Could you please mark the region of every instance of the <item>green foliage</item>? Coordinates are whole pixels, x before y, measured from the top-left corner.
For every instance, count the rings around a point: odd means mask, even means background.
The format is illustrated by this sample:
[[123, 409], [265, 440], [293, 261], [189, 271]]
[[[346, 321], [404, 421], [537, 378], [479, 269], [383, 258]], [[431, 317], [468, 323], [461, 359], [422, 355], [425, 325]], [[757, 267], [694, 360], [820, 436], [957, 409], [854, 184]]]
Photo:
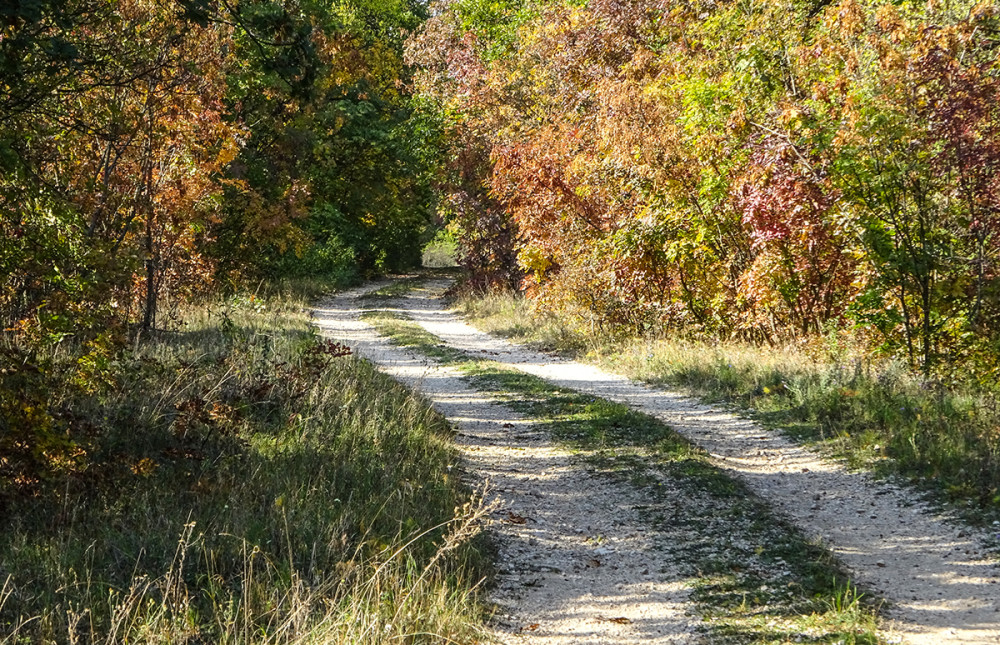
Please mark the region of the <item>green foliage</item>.
[[[56, 451], [56, 439], [66, 429], [49, 414], [44, 392], [72, 386], [86, 389], [102, 378], [104, 357], [83, 344], [111, 338], [115, 347], [173, 326], [176, 307], [267, 279], [325, 277], [344, 283], [369, 273], [401, 270], [419, 264], [421, 245], [430, 237], [433, 207], [432, 169], [439, 156], [440, 121], [411, 97], [402, 41], [427, 15], [422, 3], [390, 0], [291, 3], [267, 0], [226, 3], [161, 0], [27, 0], [0, 11], [0, 267], [0, 346], [5, 350], [5, 397], [0, 421], [18, 437], [3, 445], [0, 457], [21, 464], [4, 473], [4, 488], [21, 475], [31, 481], [60, 459], [44, 455], [71, 451], [74, 439]], [[78, 371], [24, 367], [59, 343], [80, 362]], [[30, 412], [16, 402], [31, 401]]]
[[[336, 263], [349, 259], [336, 249], [346, 246], [357, 269], [363, 272], [399, 270], [419, 263], [412, 240], [422, 238], [431, 218], [431, 164], [436, 161], [436, 129], [406, 93], [407, 71], [402, 62], [402, 33], [417, 26], [424, 10], [421, 5], [398, 2], [341, 2], [331, 6], [309, 3], [293, 14], [285, 10], [237, 36], [234, 46], [241, 62], [230, 76], [227, 100], [249, 131], [248, 143], [241, 148], [230, 169], [242, 194], [231, 202], [229, 215], [218, 225], [218, 242], [213, 252], [229, 270], [244, 270], [273, 277], [326, 263], [325, 271], [343, 271]], [[253, 260], [262, 255], [267, 259], [261, 265]]]
[[453, 233], [445, 228], [437, 232], [434, 238], [422, 249], [422, 266], [432, 268], [457, 267], [456, 258], [458, 251], [458, 242]]
[[[565, 1], [520, 4], [456, 2], [443, 5], [413, 41], [410, 58], [421, 65], [420, 90], [456, 122], [453, 145], [464, 154], [463, 180], [446, 185], [451, 203], [476, 205], [475, 210], [456, 211], [465, 246], [490, 259], [515, 255], [525, 277], [520, 286], [549, 307], [587, 308], [601, 326], [639, 331], [655, 327], [715, 338], [771, 343], [818, 334], [828, 326], [865, 328], [873, 351], [903, 358], [928, 379], [950, 380], [962, 371], [985, 383], [995, 382], [998, 366], [995, 295], [1000, 290], [997, 179], [1000, 163], [1000, 104], [994, 41], [1000, 14], [995, 3], [899, 3], [868, 1], [750, 3]], [[511, 220], [511, 236], [477, 237], [495, 227], [499, 211]], [[487, 261], [464, 263], [482, 283], [494, 269]], [[484, 186], [490, 200], [473, 199]]]
[[448, 4], [448, 10], [457, 14], [462, 31], [475, 35], [477, 47], [484, 61], [488, 62], [504, 57], [514, 50], [519, 36], [519, 30], [537, 16], [540, 7], [545, 4], [522, 0], [460, 0]]

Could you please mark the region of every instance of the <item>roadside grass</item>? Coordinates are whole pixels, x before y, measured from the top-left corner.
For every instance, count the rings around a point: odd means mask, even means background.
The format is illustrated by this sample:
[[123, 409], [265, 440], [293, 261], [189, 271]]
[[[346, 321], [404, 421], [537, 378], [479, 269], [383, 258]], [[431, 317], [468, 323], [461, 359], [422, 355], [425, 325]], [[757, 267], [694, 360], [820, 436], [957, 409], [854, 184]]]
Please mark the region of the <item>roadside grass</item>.
[[877, 609], [873, 599], [861, 599], [845, 573], [828, 551], [806, 539], [798, 530], [776, 516], [749, 489], [708, 462], [706, 454], [658, 420], [624, 406], [553, 385], [541, 379], [488, 360], [479, 359], [444, 345], [439, 339], [398, 313], [371, 311], [364, 318], [396, 344], [410, 348], [460, 370], [475, 388], [503, 400], [505, 404], [539, 421], [558, 440], [571, 447], [587, 467], [643, 488], [649, 503], [637, 509], [656, 532], [667, 560], [683, 564], [706, 622], [707, 635], [713, 642], [762, 644], [792, 642], [878, 644]]
[[320, 338], [309, 323], [307, 301], [300, 292], [260, 290], [183, 312], [177, 329], [100, 360], [66, 363], [55, 349], [51, 364], [68, 374], [64, 391], [52, 392], [51, 407], [71, 430], [82, 460], [70, 471], [3, 491], [0, 533], [0, 644], [11, 643], [429, 643], [472, 642], [484, 640], [478, 586], [489, 573], [489, 545], [477, 530], [487, 508], [451, 471], [456, 456], [448, 423], [422, 400], [340, 346]]
[[970, 387], [929, 384], [900, 364], [887, 361], [878, 362], [852, 355], [852, 347], [833, 335], [811, 347], [762, 347], [729, 343], [711, 344], [665, 337], [613, 339], [593, 331], [584, 319], [538, 312], [523, 298], [510, 293], [460, 297], [457, 304], [469, 321], [485, 331], [549, 351], [557, 351], [601, 365], [647, 383], [677, 387], [710, 401], [730, 404], [769, 427], [778, 428], [800, 441], [818, 444], [853, 467], [868, 469], [880, 475], [899, 475], [955, 505], [970, 522], [983, 524], [1000, 518], [1000, 397]]
[[582, 357], [599, 348], [609, 346], [606, 333], [581, 315], [575, 316], [558, 316], [549, 311], [536, 308], [524, 297], [504, 291], [470, 292], [457, 290], [454, 303], [466, 319], [485, 332], [526, 344], [540, 351], [553, 352]]

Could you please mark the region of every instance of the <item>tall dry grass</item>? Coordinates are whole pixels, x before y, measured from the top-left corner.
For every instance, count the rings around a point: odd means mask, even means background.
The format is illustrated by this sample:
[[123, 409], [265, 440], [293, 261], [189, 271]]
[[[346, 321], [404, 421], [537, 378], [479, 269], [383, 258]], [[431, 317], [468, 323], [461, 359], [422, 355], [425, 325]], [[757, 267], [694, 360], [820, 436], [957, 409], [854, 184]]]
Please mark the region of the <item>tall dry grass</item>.
[[375, 643], [474, 642], [483, 639], [479, 586], [488, 573], [488, 546], [477, 530], [487, 508], [457, 477], [449, 426], [426, 402], [314, 333], [302, 292], [268, 293], [263, 289], [183, 312], [175, 329], [89, 365], [63, 364], [72, 385], [52, 394], [52, 408], [70, 420], [84, 465], [4, 500], [5, 521], [0, 531], [0, 643]]
[[971, 384], [930, 382], [898, 362], [873, 355], [861, 341], [842, 333], [778, 347], [693, 340], [664, 334], [641, 337], [616, 336], [596, 330], [580, 312], [540, 310], [519, 295], [498, 292], [460, 297], [457, 304], [475, 325], [489, 332], [547, 350], [564, 352], [647, 382], [681, 388], [711, 401], [733, 404], [764, 423], [782, 429], [804, 441], [822, 443], [851, 464], [883, 474], [900, 475], [952, 501], [974, 522], [1000, 519], [1000, 397]]

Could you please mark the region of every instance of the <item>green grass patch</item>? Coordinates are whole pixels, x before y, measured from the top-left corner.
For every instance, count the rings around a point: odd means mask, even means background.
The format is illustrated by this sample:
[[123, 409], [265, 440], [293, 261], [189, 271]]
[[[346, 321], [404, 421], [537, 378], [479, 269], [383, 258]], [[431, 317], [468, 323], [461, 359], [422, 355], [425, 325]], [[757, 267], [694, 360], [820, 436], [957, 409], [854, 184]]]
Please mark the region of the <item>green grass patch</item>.
[[64, 389], [51, 392], [50, 411], [71, 438], [78, 460], [70, 467], [27, 481], [7, 482], [0, 500], [5, 521], [0, 529], [0, 643], [159, 642], [169, 643], [472, 642], [482, 637], [482, 609], [475, 589], [489, 571], [489, 545], [476, 535], [481, 508], [453, 472], [456, 456], [447, 422], [418, 397], [335, 344], [320, 338], [309, 324], [306, 300], [288, 292], [243, 294], [183, 313], [176, 328], [130, 349], [84, 362], [54, 350], [46, 368], [63, 374]]
[[808, 541], [797, 529], [780, 519], [744, 485], [711, 464], [705, 453], [656, 419], [619, 404], [552, 385], [546, 381], [491, 361], [478, 359], [443, 345], [438, 338], [395, 312], [370, 312], [365, 318], [394, 343], [411, 348], [463, 372], [474, 387], [504, 400], [509, 406], [541, 422], [554, 437], [572, 448], [586, 467], [642, 488], [649, 502], [637, 510], [656, 531], [665, 560], [682, 563], [694, 589], [694, 599], [703, 611], [710, 636], [728, 643], [784, 643], [798, 639], [815, 643], [878, 643], [876, 609], [868, 599], [861, 603], [845, 572], [825, 549]]
[[449, 347], [443, 343], [438, 338], [397, 313], [373, 310], [363, 312], [361, 318], [372, 324], [382, 334], [391, 338], [394, 344], [412, 348], [427, 356], [448, 364], [464, 364], [470, 360], [467, 354]]
[[392, 281], [387, 285], [378, 289], [368, 292], [359, 297], [359, 301], [371, 303], [386, 301], [404, 297], [423, 283], [425, 278], [421, 276], [419, 277], [410, 277]]
[[468, 318], [483, 330], [543, 349], [560, 351], [652, 384], [678, 387], [712, 402], [731, 404], [768, 427], [777, 428], [803, 442], [820, 444], [852, 466], [868, 469], [882, 475], [899, 475], [959, 507], [970, 521], [983, 524], [1000, 518], [1000, 402], [994, 394], [958, 385], [929, 384], [903, 366], [890, 362], [877, 362], [858, 355], [849, 342], [833, 337], [818, 340], [810, 347], [761, 347], [731, 343], [712, 344], [671, 338], [613, 339], [592, 330], [584, 317], [538, 312], [523, 298], [503, 293], [462, 298], [458, 303]]
[[443, 268], [458, 267], [458, 242], [454, 235], [444, 230], [440, 230], [432, 240], [424, 246], [421, 256], [422, 266], [429, 268]]

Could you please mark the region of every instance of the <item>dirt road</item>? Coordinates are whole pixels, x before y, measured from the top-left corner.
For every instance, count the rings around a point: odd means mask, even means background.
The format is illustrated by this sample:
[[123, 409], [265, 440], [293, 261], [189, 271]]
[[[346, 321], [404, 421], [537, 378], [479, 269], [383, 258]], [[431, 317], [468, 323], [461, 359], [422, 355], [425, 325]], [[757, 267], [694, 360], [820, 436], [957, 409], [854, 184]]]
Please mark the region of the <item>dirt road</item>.
[[[687, 642], [695, 638], [699, 618], [693, 615], [684, 585], [652, 543], [633, 510], [638, 504], [634, 487], [590, 476], [528, 421], [474, 390], [453, 370], [390, 344], [359, 318], [367, 305], [357, 299], [364, 290], [340, 295], [315, 310], [322, 332], [349, 343], [393, 376], [424, 392], [460, 429], [469, 470], [492, 482], [509, 515], [495, 524], [501, 536], [502, 581], [496, 597], [505, 614], [499, 627], [505, 638], [544, 643]], [[661, 420], [711, 453], [717, 466], [735, 475], [776, 510], [830, 550], [847, 566], [855, 579], [889, 601], [887, 629], [913, 645], [1000, 644], [1000, 589], [997, 566], [984, 556], [981, 535], [937, 515], [910, 492], [847, 470], [749, 421], [670, 392], [652, 389], [594, 367], [534, 352], [478, 332], [445, 308], [440, 296], [448, 282], [434, 281], [386, 305], [401, 311], [448, 346], [497, 361], [565, 387], [629, 405]]]

